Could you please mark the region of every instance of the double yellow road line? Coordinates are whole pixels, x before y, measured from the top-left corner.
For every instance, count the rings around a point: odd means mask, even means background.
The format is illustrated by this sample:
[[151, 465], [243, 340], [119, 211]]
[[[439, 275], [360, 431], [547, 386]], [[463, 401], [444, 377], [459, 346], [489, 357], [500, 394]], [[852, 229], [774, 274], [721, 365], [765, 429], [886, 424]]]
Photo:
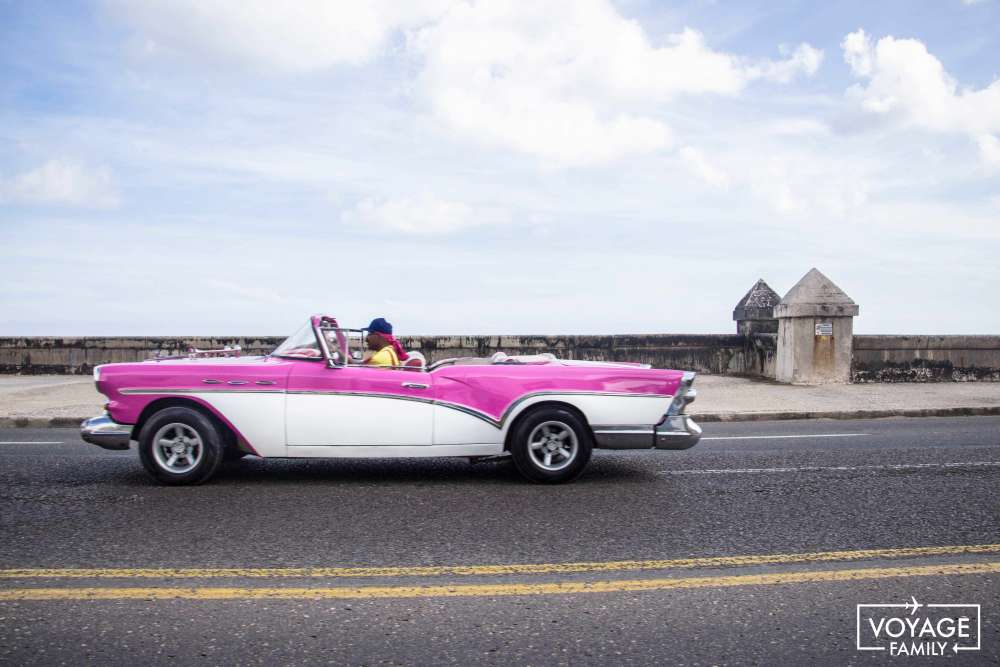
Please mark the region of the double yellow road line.
[[365, 599], [451, 597], [483, 597], [628, 592], [660, 590], [866, 580], [905, 577], [1000, 573], [1000, 562], [983, 563], [797, 572], [770, 574], [576, 582], [516, 584], [473, 584], [469, 585], [330, 587], [321, 588], [299, 587], [218, 587], [196, 588], [163, 587], [95, 588], [35, 588], [0, 590], [0, 601], [57, 600], [120, 600], [127, 599], [150, 600], [180, 599], [201, 600], [291, 599]]
[[[0, 601], [55, 600], [187, 599], [198, 600], [277, 599], [371, 599], [441, 597], [481, 597], [626, 592], [677, 589], [849, 581], [909, 577], [999, 573], [1000, 561], [850, 569], [796, 571], [776, 573], [588, 581], [380, 586], [298, 587], [134, 587], [0, 588]], [[173, 579], [230, 578], [340, 578], [434, 576], [469, 576], [588, 573], [777, 565], [826, 562], [847, 562], [901, 558], [993, 554], [1000, 553], [1000, 544], [969, 545], [660, 560], [461, 566], [362, 568], [181, 568], [11, 569], [0, 571], [0, 579], [15, 580], [52, 579], [118, 579], [141, 578]]]

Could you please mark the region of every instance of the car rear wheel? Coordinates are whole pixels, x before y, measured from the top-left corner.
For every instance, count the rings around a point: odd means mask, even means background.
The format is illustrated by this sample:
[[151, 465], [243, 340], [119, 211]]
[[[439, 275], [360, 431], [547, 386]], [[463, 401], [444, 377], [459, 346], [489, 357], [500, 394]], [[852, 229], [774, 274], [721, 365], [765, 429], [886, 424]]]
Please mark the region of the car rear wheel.
[[184, 407], [170, 407], [155, 413], [143, 426], [139, 439], [139, 448], [140, 459], [147, 472], [162, 483], [173, 485], [193, 485], [205, 482], [215, 473], [224, 456], [223, 438], [210, 418], [197, 410]]
[[570, 481], [580, 474], [589, 461], [593, 446], [588, 428], [574, 412], [563, 408], [543, 407], [535, 410], [519, 421], [515, 428], [510, 445], [511, 456], [520, 473], [529, 480], [541, 483], [557, 483]]

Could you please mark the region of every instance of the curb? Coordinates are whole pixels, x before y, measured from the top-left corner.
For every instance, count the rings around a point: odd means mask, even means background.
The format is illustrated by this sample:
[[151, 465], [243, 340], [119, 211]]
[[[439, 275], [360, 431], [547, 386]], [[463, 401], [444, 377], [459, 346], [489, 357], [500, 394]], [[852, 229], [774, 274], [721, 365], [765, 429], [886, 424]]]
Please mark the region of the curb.
[[971, 407], [904, 409], [847, 410], [835, 411], [804, 411], [750, 412], [726, 412], [688, 413], [699, 422], [731, 422], [818, 419], [834, 419], [838, 420], [883, 418], [892, 417], [945, 417], [968, 416], [1000, 416], [1000, 406], [978, 406]]
[[12, 418], [0, 417], [0, 428], [79, 428], [81, 423], [90, 417], [69, 417], [47, 418]]
[[[818, 419], [833, 419], [837, 420], [900, 417], [910, 417], [1000, 416], [1000, 406], [905, 409], [819, 411], [732, 412], [687, 413], [700, 423], [721, 422], [772, 421]], [[87, 417], [27, 418], [0, 417], [0, 428], [78, 428]]]

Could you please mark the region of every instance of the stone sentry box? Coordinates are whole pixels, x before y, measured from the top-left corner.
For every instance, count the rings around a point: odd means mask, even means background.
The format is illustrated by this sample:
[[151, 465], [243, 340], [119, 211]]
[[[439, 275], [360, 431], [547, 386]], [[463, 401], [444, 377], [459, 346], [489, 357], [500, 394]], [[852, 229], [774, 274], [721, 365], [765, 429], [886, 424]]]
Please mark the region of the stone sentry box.
[[859, 307], [854, 301], [822, 273], [813, 268], [791, 289], [774, 309], [774, 315], [778, 320], [778, 348], [776, 364], [776, 380], [780, 382], [801, 384], [850, 383], [853, 340], [853, 318], [859, 314]]
[[737, 334], [744, 336], [767, 333], [773, 334], [778, 332], [778, 322], [774, 316], [773, 309], [780, 301], [780, 297], [763, 279], [759, 279], [737, 304], [733, 313], [733, 318], [737, 324]]

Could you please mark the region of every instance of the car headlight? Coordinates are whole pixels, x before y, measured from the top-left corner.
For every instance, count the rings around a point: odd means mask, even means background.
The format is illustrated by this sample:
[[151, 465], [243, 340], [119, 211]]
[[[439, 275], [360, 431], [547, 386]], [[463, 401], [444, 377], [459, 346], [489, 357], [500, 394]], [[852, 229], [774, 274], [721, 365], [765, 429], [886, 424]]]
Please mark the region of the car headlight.
[[96, 366], [93, 370], [93, 377], [95, 384], [100, 380], [101, 370], [101, 366]]

